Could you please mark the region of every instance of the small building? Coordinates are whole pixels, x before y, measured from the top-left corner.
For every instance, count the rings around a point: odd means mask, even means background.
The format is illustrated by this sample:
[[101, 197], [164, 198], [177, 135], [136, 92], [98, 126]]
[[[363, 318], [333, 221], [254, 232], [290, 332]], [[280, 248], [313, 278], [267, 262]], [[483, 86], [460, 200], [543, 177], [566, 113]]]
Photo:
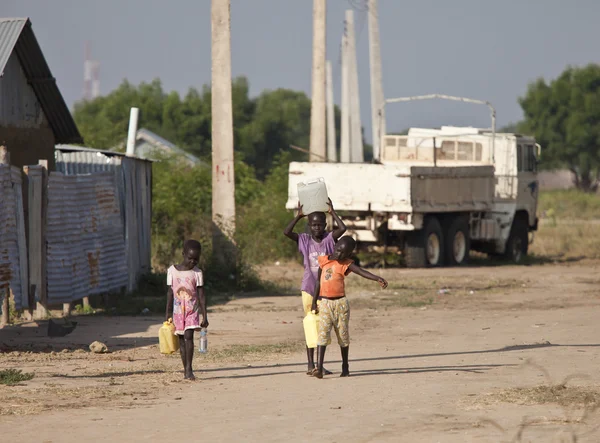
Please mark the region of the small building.
[[180, 148], [174, 144], [149, 130], [144, 128], [142, 128], [137, 131], [135, 149], [134, 154], [136, 157], [150, 159], [158, 159], [165, 156], [179, 158], [185, 161], [191, 166], [200, 165], [201, 163], [200, 159]]
[[6, 146], [11, 157], [11, 163], [15, 166], [38, 164], [38, 160], [45, 158], [51, 171], [55, 166], [54, 148], [56, 144], [67, 143], [79, 144], [83, 141], [71, 114], [57, 86], [32, 29], [31, 21], [27, 18], [0, 18], [0, 145]]

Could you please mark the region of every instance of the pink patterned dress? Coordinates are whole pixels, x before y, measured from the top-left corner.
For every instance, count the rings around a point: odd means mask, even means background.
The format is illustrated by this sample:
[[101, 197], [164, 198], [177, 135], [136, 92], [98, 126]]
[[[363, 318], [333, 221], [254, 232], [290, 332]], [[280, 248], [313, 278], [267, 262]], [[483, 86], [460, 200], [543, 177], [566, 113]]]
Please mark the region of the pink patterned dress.
[[173, 321], [176, 330], [175, 333], [179, 335], [183, 335], [185, 330], [191, 329], [196, 330], [200, 329], [199, 301], [198, 297], [197, 288], [203, 286], [203, 275], [201, 270], [197, 268], [187, 271], [178, 271], [175, 266], [171, 266], [168, 270], [167, 275], [167, 285], [172, 288], [174, 298], [173, 307]]

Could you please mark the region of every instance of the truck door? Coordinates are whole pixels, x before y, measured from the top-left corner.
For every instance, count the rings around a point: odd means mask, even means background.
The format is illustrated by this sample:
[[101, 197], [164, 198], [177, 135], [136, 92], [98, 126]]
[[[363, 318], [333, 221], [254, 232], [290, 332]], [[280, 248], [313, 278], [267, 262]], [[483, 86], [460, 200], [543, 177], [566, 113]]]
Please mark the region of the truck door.
[[529, 225], [533, 226], [535, 222], [539, 189], [537, 177], [537, 164], [536, 147], [534, 143], [526, 142], [519, 142], [517, 146], [518, 193], [517, 200], [517, 210], [526, 210], [529, 215]]

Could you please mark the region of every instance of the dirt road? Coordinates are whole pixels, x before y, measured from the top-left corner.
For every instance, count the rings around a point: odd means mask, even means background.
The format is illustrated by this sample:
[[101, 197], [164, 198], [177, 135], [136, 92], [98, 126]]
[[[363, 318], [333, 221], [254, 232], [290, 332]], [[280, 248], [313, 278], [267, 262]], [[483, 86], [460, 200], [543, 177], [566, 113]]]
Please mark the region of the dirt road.
[[[487, 442], [512, 441], [525, 422], [521, 441], [557, 441], [576, 434], [579, 441], [600, 442], [600, 413], [592, 408], [600, 404], [598, 313], [600, 306], [600, 262], [578, 263], [522, 267], [489, 267], [434, 270], [385, 270], [381, 273], [391, 282], [388, 291], [352, 276], [349, 292], [352, 309], [351, 378], [339, 378], [339, 349], [335, 344], [328, 348], [328, 366], [335, 374], [320, 380], [305, 376], [299, 296], [239, 298], [212, 308], [208, 355], [196, 356], [197, 382], [183, 382], [178, 356], [160, 356], [155, 345], [160, 318], [79, 317], [80, 324], [72, 336], [51, 340], [32, 324], [0, 330], [0, 342], [13, 351], [0, 354], [0, 369], [17, 368], [36, 373], [34, 379], [12, 387], [0, 386], [0, 435], [12, 442], [206, 441], [449, 442]], [[284, 284], [298, 281], [301, 270], [293, 265], [263, 268], [263, 276]], [[113, 352], [99, 356], [83, 350], [95, 338], [104, 341]]]

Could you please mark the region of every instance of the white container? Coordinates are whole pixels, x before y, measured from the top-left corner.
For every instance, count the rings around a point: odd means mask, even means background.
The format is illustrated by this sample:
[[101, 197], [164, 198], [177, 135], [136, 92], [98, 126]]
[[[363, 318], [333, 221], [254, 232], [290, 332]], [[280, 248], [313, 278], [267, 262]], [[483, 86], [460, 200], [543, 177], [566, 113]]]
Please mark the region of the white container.
[[322, 212], [326, 212], [329, 210], [327, 189], [323, 178], [315, 178], [306, 180], [297, 184], [298, 198], [302, 207], [303, 213], [307, 215], [317, 211]]

